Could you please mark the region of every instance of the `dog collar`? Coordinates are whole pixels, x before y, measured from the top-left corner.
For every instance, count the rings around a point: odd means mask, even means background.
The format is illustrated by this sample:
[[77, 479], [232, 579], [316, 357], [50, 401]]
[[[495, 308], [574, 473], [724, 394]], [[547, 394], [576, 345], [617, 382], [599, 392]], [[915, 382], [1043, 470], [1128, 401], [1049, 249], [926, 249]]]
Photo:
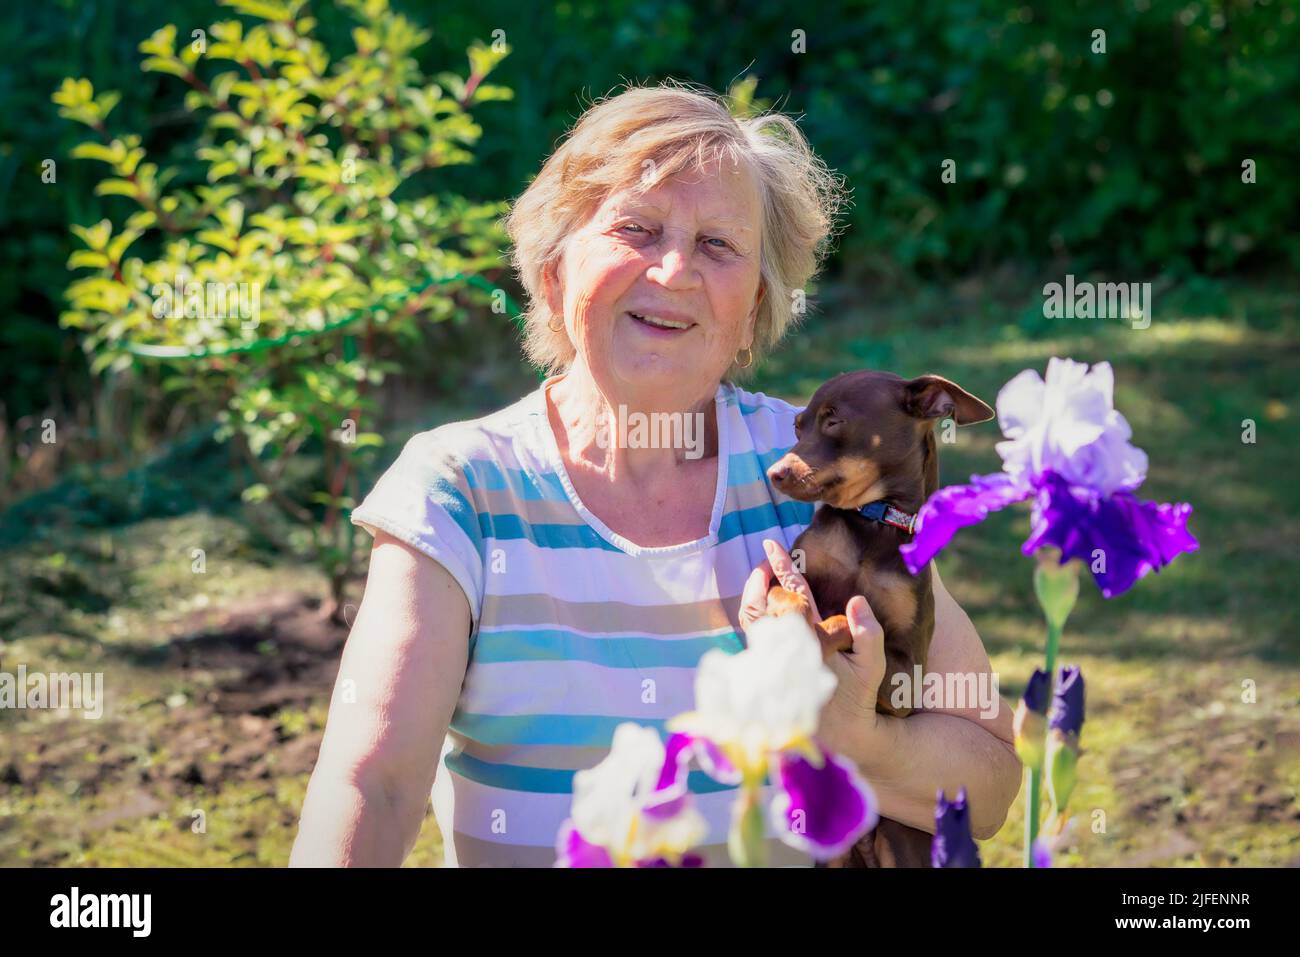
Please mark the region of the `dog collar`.
[[879, 500], [860, 507], [857, 512], [868, 519], [899, 528], [909, 533], [913, 532], [916, 520], [916, 515], [906, 513], [894, 507], [883, 500]]

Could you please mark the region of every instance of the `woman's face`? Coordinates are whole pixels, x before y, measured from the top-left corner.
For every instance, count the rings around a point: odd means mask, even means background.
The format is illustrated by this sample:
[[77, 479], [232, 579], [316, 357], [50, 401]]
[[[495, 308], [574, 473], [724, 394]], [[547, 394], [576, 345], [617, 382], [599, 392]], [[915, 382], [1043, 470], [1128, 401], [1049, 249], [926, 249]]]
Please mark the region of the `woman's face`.
[[603, 393], [650, 408], [678, 408], [684, 398], [695, 402], [712, 396], [738, 351], [752, 346], [754, 322], [761, 297], [759, 264], [761, 211], [757, 185], [747, 168], [715, 163], [710, 169], [668, 181], [638, 196], [629, 190], [613, 191], [566, 243], [558, 267], [559, 289], [548, 280], [550, 309], [563, 315], [570, 339]]

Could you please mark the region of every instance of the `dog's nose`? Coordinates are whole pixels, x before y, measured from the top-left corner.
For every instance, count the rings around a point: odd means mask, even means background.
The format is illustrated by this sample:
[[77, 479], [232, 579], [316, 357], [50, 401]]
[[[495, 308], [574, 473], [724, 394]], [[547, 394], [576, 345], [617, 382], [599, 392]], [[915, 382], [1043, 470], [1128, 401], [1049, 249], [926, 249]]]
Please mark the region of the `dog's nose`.
[[778, 462], [769, 469], [767, 474], [770, 482], [777, 487], [781, 487], [792, 477], [792, 470], [791, 465]]

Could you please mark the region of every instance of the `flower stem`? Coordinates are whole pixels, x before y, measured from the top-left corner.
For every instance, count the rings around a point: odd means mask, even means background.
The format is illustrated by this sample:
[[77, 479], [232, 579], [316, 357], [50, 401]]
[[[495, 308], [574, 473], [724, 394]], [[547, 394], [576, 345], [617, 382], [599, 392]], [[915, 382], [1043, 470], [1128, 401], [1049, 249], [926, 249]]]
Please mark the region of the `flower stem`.
[[764, 828], [759, 787], [755, 782], [746, 781], [741, 786], [733, 812], [733, 816], [728, 848], [731, 859], [738, 867], [766, 867], [766, 847], [764, 841]]
[[[1029, 769], [1028, 804], [1025, 823], [1024, 867], [1033, 868], [1033, 849], [1040, 827], [1041, 786], [1043, 770], [1041, 766], [1035, 769]], [[1048, 675], [1048, 693], [1047, 700], [1051, 702], [1055, 681], [1055, 662], [1062, 629], [1061, 625], [1049, 620], [1048, 625], [1045, 658], [1045, 669]], [[1047, 731], [1046, 726], [1043, 733], [1045, 738]]]

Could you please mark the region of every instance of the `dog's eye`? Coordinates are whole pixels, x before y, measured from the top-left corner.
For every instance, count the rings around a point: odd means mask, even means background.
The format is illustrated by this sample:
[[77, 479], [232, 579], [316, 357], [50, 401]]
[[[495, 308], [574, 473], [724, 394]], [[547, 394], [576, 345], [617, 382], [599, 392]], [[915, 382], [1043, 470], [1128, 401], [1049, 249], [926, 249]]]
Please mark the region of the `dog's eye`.
[[828, 417], [822, 421], [822, 429], [824, 433], [831, 435], [837, 435], [843, 424], [843, 419]]

